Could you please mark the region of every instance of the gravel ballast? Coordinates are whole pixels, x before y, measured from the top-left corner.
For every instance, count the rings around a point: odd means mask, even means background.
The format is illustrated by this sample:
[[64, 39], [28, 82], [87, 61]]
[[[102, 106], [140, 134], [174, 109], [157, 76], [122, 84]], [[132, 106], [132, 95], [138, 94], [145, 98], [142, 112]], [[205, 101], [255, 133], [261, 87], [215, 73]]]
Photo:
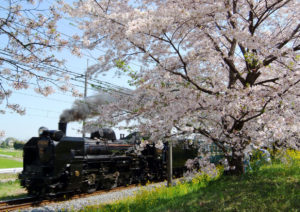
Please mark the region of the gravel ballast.
[[123, 199], [130, 196], [133, 196], [142, 189], [148, 189], [150, 190], [154, 188], [159, 186], [166, 185], [166, 184], [167, 183], [163, 182], [162, 183], [158, 183], [152, 184], [145, 186], [140, 186], [128, 188], [123, 188], [125, 189], [110, 192], [97, 195], [83, 198], [66, 201], [55, 203], [51, 203], [47, 205], [33, 208], [28, 208], [20, 211], [26, 212], [29, 211], [33, 212], [48, 211], [77, 211], [81, 209], [83, 209], [87, 206], [92, 205], [97, 205], [112, 202]]

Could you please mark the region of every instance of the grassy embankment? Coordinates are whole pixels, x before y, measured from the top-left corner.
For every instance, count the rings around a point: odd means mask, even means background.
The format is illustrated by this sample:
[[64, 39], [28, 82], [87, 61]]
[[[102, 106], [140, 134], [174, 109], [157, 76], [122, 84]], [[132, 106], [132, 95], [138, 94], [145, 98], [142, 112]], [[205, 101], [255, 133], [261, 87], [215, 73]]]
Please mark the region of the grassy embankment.
[[6, 155], [11, 156], [15, 158], [22, 158], [23, 151], [22, 150], [6, 149], [0, 148], [0, 155]]
[[[27, 193], [26, 192], [23, 188], [20, 187], [20, 183], [17, 179], [18, 175], [16, 174], [0, 174], [0, 200], [3, 200], [23, 196]], [[18, 150], [2, 149], [0, 147], [0, 169], [3, 168], [14, 168], [21, 167], [23, 166], [22, 161], [22, 151]]]
[[22, 159], [22, 152], [21, 150], [17, 150], [3, 149], [0, 148], [0, 169], [5, 168], [14, 168], [21, 167], [23, 166]]
[[169, 188], [163, 187], [157, 188], [151, 191], [147, 191], [143, 190], [135, 196], [109, 204], [87, 207], [85, 211], [180, 211], [300, 211], [300, 155], [299, 152], [297, 154], [289, 153], [295, 159], [286, 164], [273, 161], [273, 165], [264, 165], [258, 170], [247, 173], [242, 176], [219, 176], [213, 179], [206, 176], [200, 176], [189, 183], [185, 183]]
[[25, 196], [27, 195], [26, 191], [20, 185], [19, 179], [18, 181], [17, 179], [18, 175], [16, 174], [0, 174], [0, 201], [3, 200], [11, 199], [20, 197]]

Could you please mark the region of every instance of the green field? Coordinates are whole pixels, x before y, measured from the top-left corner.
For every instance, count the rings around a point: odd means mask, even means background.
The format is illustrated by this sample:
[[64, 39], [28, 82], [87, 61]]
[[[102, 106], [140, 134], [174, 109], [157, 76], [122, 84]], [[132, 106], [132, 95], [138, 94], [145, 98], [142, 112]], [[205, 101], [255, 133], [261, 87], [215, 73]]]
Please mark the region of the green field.
[[300, 162], [299, 160], [289, 164], [282, 164], [278, 163], [271, 165], [262, 166], [259, 170], [248, 173], [242, 176], [220, 176], [214, 179], [204, 176], [194, 179], [193, 182], [181, 184], [170, 188], [163, 187], [157, 188], [152, 191], [142, 191], [135, 196], [109, 204], [88, 207], [83, 211], [139, 211], [143, 212], [150, 211], [183, 211], [274, 211], [300, 211]]
[[[19, 181], [17, 180], [18, 176], [18, 174], [0, 174], [0, 200], [2, 200], [24, 196], [26, 195], [26, 193], [25, 189], [21, 188]], [[0, 148], [0, 169], [7, 168], [16, 168], [23, 167], [22, 158], [22, 151], [20, 150], [16, 150], [6, 149]], [[4, 157], [7, 156], [9, 157]]]
[[16, 150], [6, 149], [0, 148], [0, 169], [5, 168], [14, 168], [23, 167], [22, 158], [22, 151], [20, 150]]
[[11, 158], [6, 158], [0, 157], [0, 169], [7, 168], [14, 168], [23, 167], [23, 163], [20, 161], [15, 160]]
[[0, 155], [6, 155], [11, 156], [17, 158], [22, 158], [22, 153], [24, 153], [20, 150], [16, 150], [6, 149], [0, 148]]

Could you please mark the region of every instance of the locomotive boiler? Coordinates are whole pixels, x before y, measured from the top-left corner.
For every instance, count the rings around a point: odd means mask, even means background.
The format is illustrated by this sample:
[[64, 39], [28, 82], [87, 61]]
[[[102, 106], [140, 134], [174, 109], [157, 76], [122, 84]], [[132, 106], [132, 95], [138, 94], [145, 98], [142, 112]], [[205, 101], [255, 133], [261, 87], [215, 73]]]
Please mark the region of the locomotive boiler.
[[[48, 130], [44, 128], [40, 129], [39, 136], [31, 138], [25, 145], [23, 151], [23, 170], [19, 177], [22, 186], [25, 187], [30, 195], [40, 196], [47, 195], [54, 195], [67, 192], [92, 192], [98, 189], [105, 189], [123, 185], [128, 185], [134, 183], [144, 183], [148, 181], [157, 181], [166, 179], [166, 162], [167, 148], [165, 143], [163, 149], [159, 149], [152, 145], [147, 145], [140, 153], [136, 148], [142, 139], [140, 133], [134, 133], [122, 139], [117, 140], [113, 130], [109, 129], [103, 129], [91, 134], [91, 138], [73, 137], [66, 136], [66, 123], [59, 123], [59, 130]], [[174, 148], [173, 154], [174, 162], [173, 173], [179, 177], [184, 171], [184, 163], [189, 158], [194, 158], [197, 154], [197, 149], [183, 145]]]

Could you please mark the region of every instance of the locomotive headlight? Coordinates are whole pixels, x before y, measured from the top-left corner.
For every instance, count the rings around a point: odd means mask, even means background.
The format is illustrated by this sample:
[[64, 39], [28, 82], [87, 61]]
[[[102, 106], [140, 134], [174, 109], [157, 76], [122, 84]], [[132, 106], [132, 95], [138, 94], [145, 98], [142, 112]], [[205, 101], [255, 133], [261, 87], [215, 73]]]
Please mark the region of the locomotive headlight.
[[43, 127], [40, 127], [38, 131], [38, 135], [41, 136], [42, 135], [44, 131], [48, 130], [48, 128], [41, 126]]

